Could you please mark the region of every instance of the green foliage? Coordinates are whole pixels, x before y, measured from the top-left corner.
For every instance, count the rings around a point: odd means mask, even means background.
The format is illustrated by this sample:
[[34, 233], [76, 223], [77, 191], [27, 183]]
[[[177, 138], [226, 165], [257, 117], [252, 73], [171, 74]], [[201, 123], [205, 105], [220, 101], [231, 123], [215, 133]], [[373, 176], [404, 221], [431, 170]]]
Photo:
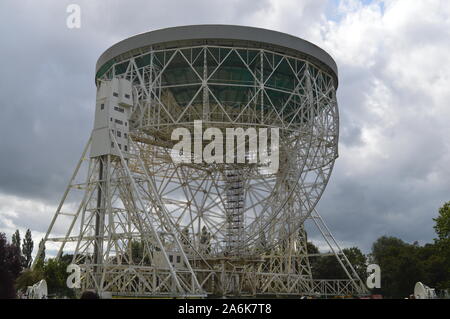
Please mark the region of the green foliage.
[[382, 286], [381, 291], [385, 296], [397, 298], [408, 296], [413, 290], [414, 285], [418, 280], [429, 286], [439, 289], [450, 289], [450, 202], [446, 202], [439, 210], [438, 217], [433, 219], [436, 222], [434, 228], [438, 237], [433, 244], [427, 244], [422, 247], [416, 244], [408, 244], [397, 238], [384, 236], [380, 238], [373, 244], [371, 258], [371, 262], [380, 264], [382, 274]]
[[335, 256], [323, 256], [319, 257], [315, 266], [313, 270], [313, 277], [317, 279], [346, 279], [347, 277], [341, 266], [337, 260]]
[[5, 233], [0, 233], [0, 299], [12, 298], [16, 297], [14, 286], [14, 282], [22, 270], [22, 257], [20, 253], [20, 248], [13, 244], [8, 243]]
[[133, 264], [137, 264], [150, 265], [151, 263], [150, 259], [148, 255], [149, 254], [145, 254], [145, 246], [144, 242], [135, 240], [134, 239], [131, 243], [131, 255]]
[[[334, 254], [329, 256], [311, 257], [310, 262], [314, 278], [319, 279], [347, 279], [348, 277]], [[367, 259], [365, 255], [356, 247], [348, 248], [342, 250], [346, 256], [355, 269], [355, 270], [362, 279], [366, 278]], [[311, 243], [308, 242], [307, 250], [309, 254], [315, 254], [319, 253], [318, 248]]]
[[[319, 249], [312, 243], [308, 241], [307, 244], [307, 250], [308, 254], [317, 254], [319, 253]], [[318, 257], [312, 257], [311, 256], [312, 260], [314, 260]]]
[[439, 210], [439, 215], [437, 218], [433, 219], [436, 223], [434, 227], [435, 230], [438, 236], [438, 240], [445, 240], [443, 241], [450, 239], [450, 202], [446, 202]]
[[[439, 289], [450, 289], [450, 202], [446, 202], [440, 209], [438, 217], [434, 218], [435, 224], [434, 228], [438, 237], [433, 244], [420, 245], [407, 243], [398, 238], [386, 236], [379, 237], [373, 244], [371, 252], [367, 257], [356, 247], [348, 248], [343, 250], [345, 254], [363, 281], [367, 278], [366, 268], [368, 263], [377, 263], [381, 269], [381, 289], [374, 289], [373, 293], [381, 294], [386, 298], [403, 298], [409, 296], [413, 291], [415, 283], [420, 281], [431, 287]], [[73, 255], [64, 255], [58, 260], [49, 258], [45, 263], [45, 247], [33, 270], [27, 269], [21, 273], [23, 267], [28, 268], [31, 264], [32, 259], [33, 243], [30, 230], [27, 230], [20, 253], [20, 234], [18, 229], [12, 237], [12, 244], [7, 243], [5, 234], [0, 233], [0, 298], [15, 298], [14, 281], [17, 289], [25, 289], [43, 279], [47, 281], [49, 294], [73, 297], [75, 293], [65, 285], [68, 275], [66, 269], [72, 260]], [[348, 278], [334, 255], [329, 256], [311, 256], [309, 259], [314, 279], [344, 279]], [[144, 258], [144, 244], [140, 241], [132, 241], [131, 246], [131, 255], [133, 263], [150, 264], [148, 257]], [[200, 242], [207, 253], [210, 249], [210, 234], [204, 226], [200, 235]], [[184, 246], [189, 246], [189, 232], [187, 228], [182, 231], [183, 235], [181, 239]], [[313, 244], [307, 241], [307, 249], [309, 254], [319, 254], [319, 249]], [[260, 245], [265, 246], [265, 235], [263, 232], [260, 236]], [[152, 248], [158, 251], [158, 246]], [[42, 239], [39, 245], [43, 245]]]
[[45, 248], [46, 250], [44, 239], [41, 239], [40, 243], [39, 244], [39, 249], [43, 248], [42, 249], [42, 250], [38, 258], [39, 258], [39, 260], [45, 261]]
[[450, 286], [450, 260], [445, 250], [449, 251], [449, 246], [443, 247], [438, 243], [420, 246], [416, 243], [411, 245], [397, 238], [383, 236], [373, 244], [371, 258], [371, 262], [376, 263], [381, 267], [381, 287], [380, 291], [385, 297], [396, 298], [403, 298], [409, 296], [413, 291], [415, 283], [419, 281], [424, 283], [429, 286], [439, 289], [448, 289]]
[[414, 245], [407, 244], [400, 239], [393, 237], [383, 236], [376, 241], [372, 247], [371, 261], [379, 265], [381, 269], [381, 288], [378, 292], [386, 297], [393, 298], [403, 298], [409, 296], [413, 291], [415, 283], [419, 281], [423, 281], [424, 272], [419, 262], [418, 253], [419, 247]]
[[364, 280], [367, 276], [367, 267], [368, 263], [367, 260], [367, 256], [363, 254], [359, 248], [355, 247], [350, 247], [352, 248], [346, 248], [342, 250], [354, 268], [359, 277], [364, 281]]
[[144, 249], [143, 244], [141, 241], [137, 241], [133, 240], [131, 243], [131, 254], [133, 263], [137, 264], [141, 262], [143, 257]]
[[49, 296], [63, 297], [62, 296], [74, 297], [74, 291], [66, 286], [66, 280], [69, 275], [66, 271], [67, 267], [72, 261], [72, 255], [64, 255], [58, 260], [52, 258], [48, 259], [45, 263], [43, 259], [39, 259], [33, 269], [26, 269], [18, 276], [15, 282], [16, 289], [19, 290], [26, 291], [26, 288], [35, 284], [43, 279], [47, 282]]
[[22, 253], [25, 259], [24, 262], [23, 267], [28, 269], [31, 265], [32, 259], [32, 253], [34, 244], [32, 238], [30, 229], [28, 229], [26, 233], [24, 240], [23, 238]]
[[74, 296], [74, 291], [68, 288], [66, 282], [69, 273], [66, 272], [67, 266], [71, 263], [72, 259], [72, 255], [63, 255], [59, 260], [53, 259], [48, 259], [43, 268], [44, 279], [46, 280], [48, 288], [49, 295], [65, 296], [72, 297]]
[[[439, 217], [435, 219], [436, 223], [435, 229], [439, 237], [434, 243], [421, 246], [417, 243], [409, 244], [396, 237], [382, 236], [373, 243], [371, 253], [367, 257], [356, 247], [345, 249], [343, 251], [363, 281], [367, 278], [366, 269], [368, 263], [374, 263], [379, 265], [381, 269], [381, 289], [374, 289], [372, 293], [381, 294], [386, 298], [404, 298], [413, 293], [415, 283], [420, 281], [431, 287], [444, 290], [450, 288], [450, 242], [448, 228], [450, 216], [450, 202], [444, 205], [439, 211]], [[335, 256], [328, 256], [316, 257], [309, 257], [314, 279], [345, 279], [346, 275]], [[308, 242], [308, 254], [318, 254], [318, 248]]]
[[17, 231], [13, 234], [12, 239], [12, 244], [19, 248], [20, 248], [21, 244], [21, 241], [20, 234], [19, 230], [15, 230]]
[[49, 289], [56, 289], [64, 287], [66, 284], [67, 275], [66, 270], [67, 264], [63, 262], [53, 259], [49, 259], [46, 264], [44, 268], [44, 276], [47, 282]]
[[439, 210], [439, 214], [437, 218], [433, 219], [436, 223], [434, 228], [438, 236], [432, 248], [433, 256], [427, 264], [427, 272], [433, 272], [433, 275], [431, 279], [436, 281], [436, 287], [442, 289], [446, 289], [450, 288], [450, 202], [446, 202]]
[[44, 275], [42, 267], [41, 267], [30, 270], [32, 269], [27, 269], [22, 272], [16, 280], [16, 290], [20, 290], [24, 292], [25, 292], [28, 286], [31, 286], [35, 284], [41, 280], [44, 279]]
[[[424, 271], [424, 277], [423, 282], [432, 287], [439, 289], [446, 289], [450, 287], [450, 259], [445, 254], [439, 243], [437, 244], [427, 244], [419, 250], [419, 259], [421, 260]], [[446, 248], [448, 249], [448, 245]]]

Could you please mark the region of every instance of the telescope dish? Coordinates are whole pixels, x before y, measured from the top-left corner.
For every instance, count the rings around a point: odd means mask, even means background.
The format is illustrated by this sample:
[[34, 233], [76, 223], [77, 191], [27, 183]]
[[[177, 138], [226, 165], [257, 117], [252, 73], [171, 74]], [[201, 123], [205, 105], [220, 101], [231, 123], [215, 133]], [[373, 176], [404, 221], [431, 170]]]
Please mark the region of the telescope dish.
[[420, 282], [417, 282], [414, 289], [414, 295], [416, 299], [431, 299], [435, 298], [435, 290], [427, 286]]
[[[274, 295], [346, 295], [367, 294], [366, 288], [315, 209], [327, 185], [338, 154], [339, 116], [336, 94], [338, 80], [336, 63], [324, 50], [302, 39], [274, 31], [240, 26], [198, 25], [155, 30], [123, 40], [106, 51], [99, 59], [96, 70], [97, 91], [94, 128], [44, 239], [58, 244], [58, 259], [66, 248], [71, 251], [73, 264], [79, 265], [81, 274], [80, 289], [123, 296], [176, 296], [180, 297]], [[328, 284], [321, 280], [314, 282], [308, 255], [305, 221], [313, 221], [350, 278]], [[59, 225], [67, 229], [65, 237], [50, 236]], [[35, 260], [44, 252], [41, 247]]]
[[427, 299], [427, 294], [426, 290], [424, 286], [421, 282], [417, 282], [414, 289], [414, 295], [416, 299]]
[[45, 280], [41, 280], [39, 283], [34, 286], [34, 298], [37, 299], [43, 299], [47, 298], [48, 293], [48, 289], [47, 284]]

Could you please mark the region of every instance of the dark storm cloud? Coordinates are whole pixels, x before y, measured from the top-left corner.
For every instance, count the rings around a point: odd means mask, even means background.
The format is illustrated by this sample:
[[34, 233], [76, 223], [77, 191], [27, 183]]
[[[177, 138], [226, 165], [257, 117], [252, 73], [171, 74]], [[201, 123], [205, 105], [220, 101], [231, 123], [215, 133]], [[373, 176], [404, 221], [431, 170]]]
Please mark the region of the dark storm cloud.
[[157, 28], [184, 24], [207, 23], [230, 23], [237, 20], [245, 20], [245, 16], [268, 6], [268, 1], [232, 1], [226, 5], [218, 1], [205, 5], [205, 1], [134, 1], [132, 6], [123, 1], [78, 1], [82, 11], [82, 28], [70, 30], [66, 26], [66, 7], [74, 1], [3, 1], [0, 5], [0, 19], [5, 27], [0, 29], [0, 37], [2, 41], [0, 67], [2, 71], [0, 79], [0, 97], [2, 105], [0, 149], [2, 155], [0, 161], [0, 192], [55, 201], [55, 194], [61, 191], [78, 159], [92, 127], [93, 119], [93, 106], [95, 102], [94, 71], [96, 59], [109, 46], [125, 37]]
[[[93, 125], [93, 107], [95, 103], [94, 69], [97, 58], [110, 46], [126, 37], [154, 29], [186, 24], [207, 23], [245, 23], [245, 17], [263, 8], [270, 10], [269, 1], [231, 1], [225, 5], [220, 1], [129, 1], [56, 1], [52, 0], [34, 1], [17, 1], [7, 0], [0, 3], [0, 38], [2, 42], [0, 49], [0, 99], [1, 103], [0, 130], [0, 195], [4, 193], [0, 207], [0, 230], [10, 232], [15, 228], [25, 229], [30, 227], [37, 232], [44, 232], [86, 143]], [[70, 29], [66, 28], [67, 6], [72, 3], [80, 4], [81, 10], [81, 29]], [[24, 199], [36, 200], [31, 203]]]
[[1, 151], [0, 168], [0, 190], [5, 193], [54, 200], [55, 193], [59, 193], [65, 183], [87, 137], [92, 123], [90, 109], [95, 93], [93, 85], [93, 74], [94, 56], [84, 42], [90, 38], [75, 33], [69, 34], [68, 29], [64, 27], [65, 8], [62, 4], [51, 7], [43, 7], [34, 2], [15, 4], [1, 2], [0, 17], [3, 25], [12, 27], [0, 29], [0, 36], [2, 43], [0, 67], [2, 71], [0, 79], [0, 95], [2, 114], [0, 120], [1, 130], [0, 147]]

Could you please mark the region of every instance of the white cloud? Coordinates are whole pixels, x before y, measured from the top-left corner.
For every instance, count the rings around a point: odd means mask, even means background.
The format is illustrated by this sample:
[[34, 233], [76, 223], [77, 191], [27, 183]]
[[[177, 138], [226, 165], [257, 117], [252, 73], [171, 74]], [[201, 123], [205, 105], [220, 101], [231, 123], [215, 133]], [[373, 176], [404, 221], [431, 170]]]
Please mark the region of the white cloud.
[[[41, 200], [29, 199], [10, 195], [0, 194], [0, 232], [4, 232], [9, 240], [15, 231], [19, 230], [22, 240], [28, 228], [31, 230], [34, 243], [33, 255], [37, 254], [38, 244], [45, 234], [57, 207]], [[68, 218], [60, 217], [55, 224], [52, 233], [52, 237], [58, 237], [63, 235], [68, 227], [69, 223]], [[48, 242], [46, 246], [47, 255], [54, 255], [56, 250], [59, 246], [59, 244]], [[74, 209], [74, 206], [71, 202], [63, 206], [67, 209]]]
[[[360, 210], [352, 218], [363, 224], [363, 219], [370, 217], [370, 222], [365, 223], [361, 231], [371, 234], [370, 242], [385, 233], [377, 233], [377, 225], [382, 225], [386, 234], [399, 236], [407, 240], [430, 241], [433, 235], [432, 220], [439, 206], [450, 199], [447, 193], [450, 184], [442, 179], [450, 172], [446, 164], [450, 156], [449, 142], [450, 126], [446, 123], [450, 113], [447, 103], [450, 99], [450, 92], [447, 88], [450, 74], [450, 2], [435, 0], [426, 1], [394, 0], [389, 1], [376, 1], [364, 6], [358, 1], [342, 1], [340, 7], [341, 20], [328, 22], [324, 27], [323, 38], [315, 40], [335, 56], [340, 70], [341, 82], [338, 94], [343, 128], [353, 125], [359, 126], [360, 144], [347, 143], [346, 139], [351, 140], [352, 136], [343, 136], [337, 168], [329, 190], [332, 194], [325, 193], [325, 206], [330, 210], [339, 205], [336, 201], [344, 200], [342, 196], [352, 201], [352, 194], [355, 208], [338, 209], [334, 211], [342, 218], [351, 209]], [[351, 182], [364, 187], [360, 197], [356, 197], [353, 189], [347, 194], [333, 190]], [[338, 219], [330, 214], [334, 223]], [[356, 244], [360, 242], [354, 232]], [[343, 234], [344, 238], [352, 237], [348, 234]]]

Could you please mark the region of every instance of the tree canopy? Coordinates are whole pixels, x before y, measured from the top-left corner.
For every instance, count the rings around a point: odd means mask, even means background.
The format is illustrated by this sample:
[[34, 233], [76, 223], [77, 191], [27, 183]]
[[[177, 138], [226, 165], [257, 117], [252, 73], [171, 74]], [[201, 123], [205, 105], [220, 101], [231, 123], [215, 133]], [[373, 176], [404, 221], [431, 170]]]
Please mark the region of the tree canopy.
[[20, 252], [20, 248], [14, 244], [8, 242], [5, 234], [0, 232], [0, 295], [0, 299], [12, 298], [16, 297], [14, 286], [15, 280], [18, 276], [22, 270], [22, 257]]
[[444, 241], [450, 239], [450, 202], [446, 202], [439, 210], [439, 214], [438, 217], [433, 219], [434, 220], [436, 224], [435, 224], [434, 228], [438, 236], [438, 241]]
[[33, 247], [34, 245], [30, 229], [28, 229], [26, 233], [24, 240], [23, 238], [22, 253], [24, 257], [24, 265], [23, 263], [24, 268], [29, 268], [31, 267], [32, 257]]

